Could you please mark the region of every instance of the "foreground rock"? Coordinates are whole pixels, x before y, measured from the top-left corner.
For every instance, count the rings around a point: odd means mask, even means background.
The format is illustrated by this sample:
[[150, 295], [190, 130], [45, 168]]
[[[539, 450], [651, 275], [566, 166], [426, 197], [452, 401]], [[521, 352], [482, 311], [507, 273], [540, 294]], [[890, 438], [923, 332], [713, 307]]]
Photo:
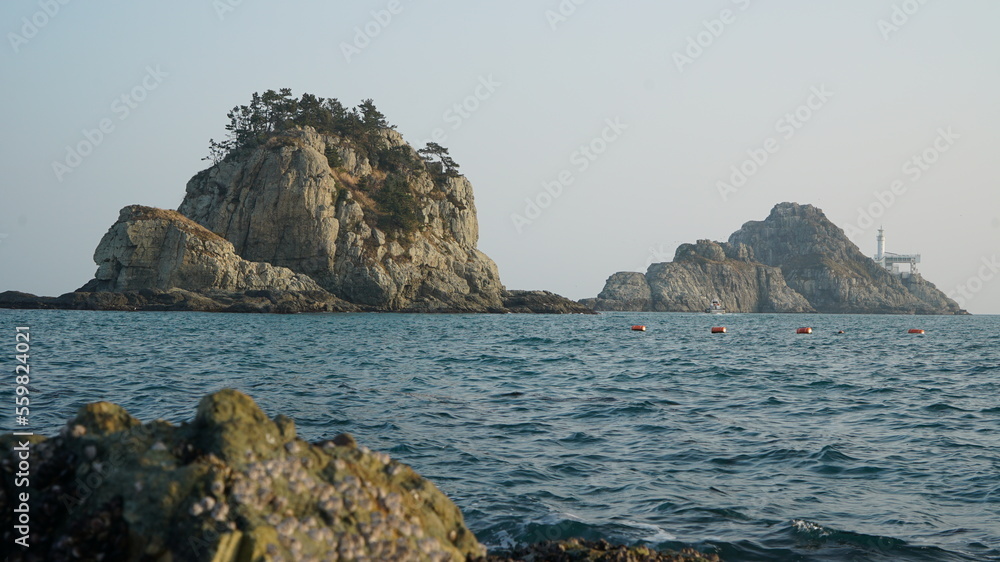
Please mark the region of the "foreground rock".
[[29, 549], [14, 548], [14, 449], [19, 441], [9, 435], [0, 438], [2, 481], [0, 504], [3, 539], [9, 561], [47, 560], [210, 560], [214, 562], [281, 560], [463, 560], [484, 557], [485, 551], [465, 525], [459, 509], [438, 489], [407, 466], [358, 445], [347, 435], [314, 445], [297, 438], [293, 421], [282, 416], [269, 420], [250, 398], [231, 389], [202, 398], [194, 422], [177, 427], [159, 420], [144, 425], [115, 404], [101, 403], [86, 405], [57, 438], [32, 438]]
[[612, 275], [597, 298], [580, 301], [596, 310], [701, 312], [717, 297], [729, 312], [803, 312], [885, 314], [957, 314], [960, 306], [916, 273], [904, 278], [892, 274], [866, 256], [818, 209], [810, 205], [783, 203], [775, 206], [766, 221], [750, 221], [723, 243], [705, 240], [679, 246], [673, 262], [652, 264], [645, 273], [623, 272]]
[[[431, 483], [387, 455], [360, 447], [348, 433], [312, 445], [297, 437], [294, 421], [281, 415], [270, 420], [249, 397], [235, 390], [224, 390], [202, 398], [193, 421], [178, 426], [159, 420], [143, 424], [117, 405], [105, 402], [85, 405], [55, 438], [0, 436], [0, 530], [8, 562], [89, 560], [247, 562], [333, 560], [423, 561], [663, 561], [716, 562], [719, 558], [690, 551], [679, 554], [660, 553], [644, 548], [578, 540], [542, 543], [490, 556], [464, 523], [460, 510]], [[28, 493], [29, 533], [24, 539], [15, 522], [16, 509], [24, 512], [17, 494]], [[29, 448], [28, 488], [19, 483], [18, 451]], [[26, 540], [29, 548], [18, 547], [14, 539]]]

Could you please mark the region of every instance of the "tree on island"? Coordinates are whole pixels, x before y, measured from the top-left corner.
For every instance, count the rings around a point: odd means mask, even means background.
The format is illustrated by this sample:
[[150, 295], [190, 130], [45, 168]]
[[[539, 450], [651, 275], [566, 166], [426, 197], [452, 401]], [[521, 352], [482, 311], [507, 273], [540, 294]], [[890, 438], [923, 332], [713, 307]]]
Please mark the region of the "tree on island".
[[428, 164], [428, 168], [435, 172], [451, 177], [459, 176], [458, 168], [460, 167], [449, 155], [449, 150], [434, 142], [429, 142], [426, 146], [418, 151]]
[[[307, 93], [296, 99], [289, 88], [252, 94], [249, 104], [236, 106], [227, 113], [226, 138], [221, 141], [210, 139], [208, 159], [217, 164], [264, 145], [274, 136], [297, 127], [312, 126], [318, 133], [338, 137], [346, 141], [359, 156], [367, 158], [371, 166], [386, 173], [380, 178], [374, 175], [361, 178], [359, 183], [374, 203], [378, 225], [387, 231], [411, 233], [420, 227], [418, 201], [411, 186], [414, 175], [426, 168], [435, 180], [459, 175], [459, 165], [448, 155], [448, 150], [436, 143], [430, 143], [416, 155], [408, 145], [390, 147], [386, 142], [385, 130], [395, 128], [377, 108], [372, 99], [365, 99], [358, 106], [348, 109], [337, 99], [320, 97]], [[328, 143], [325, 156], [332, 169], [343, 165], [337, 143]]]
[[307, 93], [296, 99], [288, 87], [277, 90], [267, 90], [263, 94], [253, 93], [249, 105], [238, 105], [228, 112], [227, 137], [221, 141], [210, 139], [208, 160], [218, 163], [238, 152], [260, 146], [272, 136], [294, 127], [311, 126], [321, 133], [343, 137], [355, 142], [369, 159], [377, 161], [379, 152], [385, 149], [380, 140], [379, 132], [384, 129], [394, 129], [395, 125], [390, 125], [371, 99], [364, 100], [357, 107], [348, 109], [336, 98], [327, 99]]

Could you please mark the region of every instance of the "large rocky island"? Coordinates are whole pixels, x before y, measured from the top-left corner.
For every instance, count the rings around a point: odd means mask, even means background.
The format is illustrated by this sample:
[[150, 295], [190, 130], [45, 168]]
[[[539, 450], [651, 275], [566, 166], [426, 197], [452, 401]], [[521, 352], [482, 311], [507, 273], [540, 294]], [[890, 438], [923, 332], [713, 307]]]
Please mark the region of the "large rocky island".
[[747, 222], [725, 242], [702, 240], [678, 247], [673, 262], [652, 264], [645, 273], [621, 272], [612, 275], [596, 299], [586, 299], [581, 302], [599, 311], [634, 311], [701, 312], [717, 297], [729, 312], [904, 314], [957, 314], [960, 307], [919, 274], [895, 275], [862, 253], [854, 243], [815, 206], [782, 203], [775, 206], [766, 220]]
[[472, 186], [444, 147], [432, 143], [418, 151], [405, 142], [369, 99], [349, 111], [337, 101], [304, 94], [299, 100], [286, 90], [254, 95], [250, 104], [231, 110], [228, 139], [210, 144], [214, 165], [194, 176], [187, 184], [186, 195], [176, 211], [134, 205], [125, 207], [95, 250], [96, 277], [76, 291], [53, 299], [12, 292], [0, 294], [1, 307], [136, 310], [192, 310], [246, 312], [393, 311], [418, 312], [591, 312], [586, 307], [545, 291], [506, 291], [494, 262], [477, 248], [479, 232]]

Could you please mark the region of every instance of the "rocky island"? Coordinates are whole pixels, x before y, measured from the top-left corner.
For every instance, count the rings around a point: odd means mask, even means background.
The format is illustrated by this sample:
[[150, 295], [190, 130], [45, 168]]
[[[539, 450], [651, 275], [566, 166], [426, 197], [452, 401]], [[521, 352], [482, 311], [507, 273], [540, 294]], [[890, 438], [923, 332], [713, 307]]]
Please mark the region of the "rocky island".
[[210, 141], [212, 165], [189, 180], [184, 199], [176, 211], [134, 205], [125, 207], [95, 250], [96, 277], [76, 291], [53, 299], [15, 292], [0, 293], [0, 307], [135, 310], [189, 310], [243, 312], [336, 312], [341, 311], [590, 313], [589, 308], [544, 291], [508, 291], [502, 283], [495, 263], [477, 248], [479, 232], [472, 186], [443, 146], [432, 143], [418, 151], [404, 141], [369, 99], [350, 110], [337, 101], [305, 94], [297, 100], [288, 89], [255, 94], [249, 105], [235, 107], [229, 114], [228, 136], [223, 142]]
[[900, 314], [958, 314], [961, 307], [916, 272], [897, 276], [862, 253], [854, 243], [815, 206], [782, 203], [775, 206], [766, 220], [747, 222], [725, 242], [702, 240], [678, 247], [673, 262], [652, 264], [645, 273], [621, 272], [613, 274], [598, 297], [580, 302], [599, 311], [703, 312], [712, 298], [719, 298], [729, 312]]
[[[718, 561], [718, 557], [690, 551], [679, 554], [575, 540], [527, 545], [510, 552], [489, 554], [469, 530], [458, 507], [435, 486], [406, 465], [356, 443], [348, 433], [314, 444], [298, 437], [294, 421], [284, 416], [268, 417], [250, 397], [229, 388], [201, 398], [194, 419], [178, 426], [162, 420], [143, 423], [118, 406], [107, 402], [88, 404], [53, 437], [0, 435], [0, 516], [4, 545], [27, 544], [29, 548], [8, 548], [6, 560], [11, 562], [80, 560], [245, 562], [327, 560], [482, 561]], [[18, 513], [30, 514], [25, 524]]]

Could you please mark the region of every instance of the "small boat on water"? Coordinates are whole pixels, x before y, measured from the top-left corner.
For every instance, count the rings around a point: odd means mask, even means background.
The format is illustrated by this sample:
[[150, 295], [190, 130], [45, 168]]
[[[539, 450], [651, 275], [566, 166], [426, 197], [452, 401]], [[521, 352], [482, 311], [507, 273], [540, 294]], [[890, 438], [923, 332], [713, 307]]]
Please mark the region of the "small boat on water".
[[710, 305], [705, 311], [706, 313], [715, 314], [725, 314], [726, 310], [719, 299], [713, 299], [710, 304]]

